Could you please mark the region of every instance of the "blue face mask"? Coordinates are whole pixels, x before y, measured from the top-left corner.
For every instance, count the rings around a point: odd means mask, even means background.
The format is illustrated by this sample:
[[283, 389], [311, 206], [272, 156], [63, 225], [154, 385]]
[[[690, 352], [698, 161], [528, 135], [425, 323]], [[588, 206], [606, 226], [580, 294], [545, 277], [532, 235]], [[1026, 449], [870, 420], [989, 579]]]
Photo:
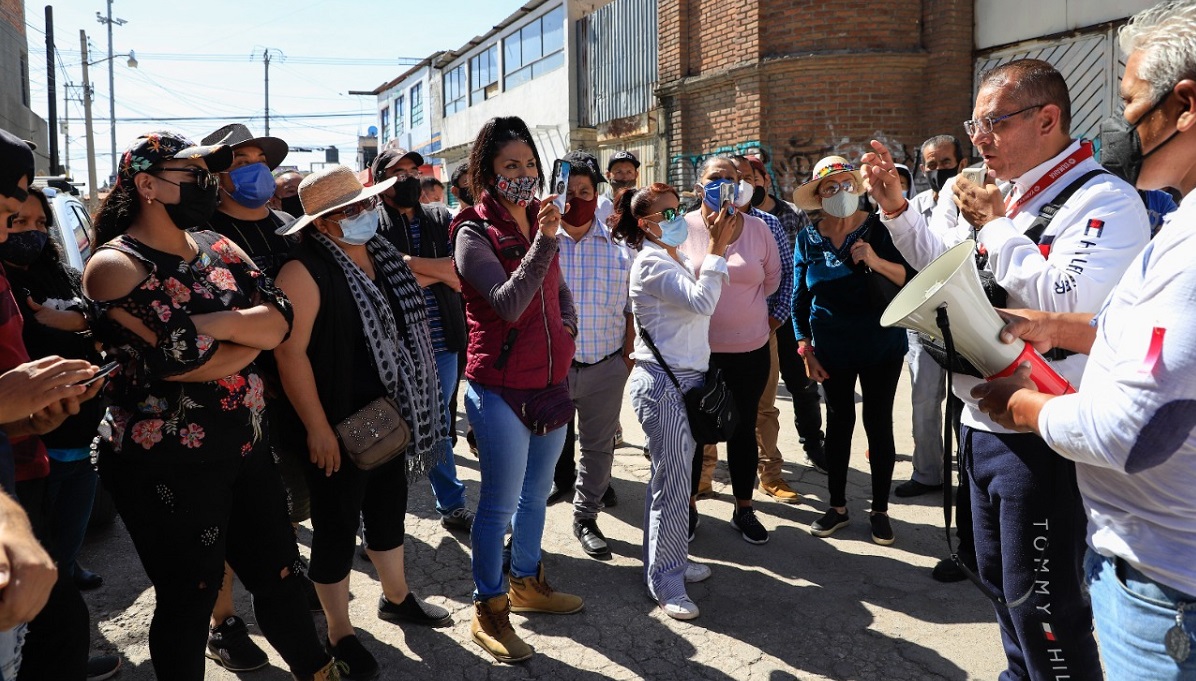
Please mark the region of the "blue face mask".
[[738, 183], [727, 179], [720, 178], [709, 181], [703, 188], [703, 200], [706, 206], [715, 211], [719, 211], [722, 207], [721, 190], [722, 185], [731, 185], [734, 190], [731, 197], [730, 204], [727, 206], [729, 214], [734, 214], [735, 210], [735, 203], [738, 197]]
[[253, 163], [232, 170], [228, 173], [234, 187], [233, 191], [229, 193], [233, 200], [242, 205], [249, 208], [257, 208], [263, 206], [273, 197], [275, 190], [275, 181], [268, 167], [262, 163]]
[[379, 213], [375, 210], [366, 210], [352, 218], [345, 218], [338, 223], [342, 231], [342, 235], [338, 240], [350, 245], [363, 245], [376, 235], [379, 225]]
[[666, 246], [675, 247], [679, 246], [688, 238], [688, 226], [683, 215], [678, 215], [672, 219], [658, 223], [661, 230], [661, 235], [658, 240]]

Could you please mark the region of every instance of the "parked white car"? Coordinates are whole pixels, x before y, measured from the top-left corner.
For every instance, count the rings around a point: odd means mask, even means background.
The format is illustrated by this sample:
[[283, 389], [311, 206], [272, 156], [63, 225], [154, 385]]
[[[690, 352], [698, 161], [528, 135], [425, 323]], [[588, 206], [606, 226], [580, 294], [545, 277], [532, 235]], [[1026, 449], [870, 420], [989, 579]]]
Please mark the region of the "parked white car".
[[54, 178], [35, 178], [34, 186], [43, 190], [51, 206], [54, 225], [50, 231], [50, 237], [57, 242], [70, 266], [81, 272], [94, 247], [91, 241], [92, 225], [90, 216], [85, 206], [75, 195], [62, 189]]

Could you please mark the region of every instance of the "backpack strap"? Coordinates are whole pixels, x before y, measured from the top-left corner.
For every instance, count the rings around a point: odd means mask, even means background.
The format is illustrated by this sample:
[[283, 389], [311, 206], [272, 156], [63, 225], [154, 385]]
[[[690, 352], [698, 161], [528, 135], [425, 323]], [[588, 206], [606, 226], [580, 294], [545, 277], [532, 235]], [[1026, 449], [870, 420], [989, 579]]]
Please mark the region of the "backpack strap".
[[[1073, 194], [1094, 177], [1105, 174], [1110, 174], [1103, 168], [1097, 168], [1087, 172], [1066, 187], [1051, 201], [1041, 208], [1037, 217], [1024, 234], [1037, 244], [1041, 244], [1041, 238], [1045, 230], [1066, 202]], [[1044, 257], [1049, 254], [1049, 244], [1047, 251], [1043, 253]]]

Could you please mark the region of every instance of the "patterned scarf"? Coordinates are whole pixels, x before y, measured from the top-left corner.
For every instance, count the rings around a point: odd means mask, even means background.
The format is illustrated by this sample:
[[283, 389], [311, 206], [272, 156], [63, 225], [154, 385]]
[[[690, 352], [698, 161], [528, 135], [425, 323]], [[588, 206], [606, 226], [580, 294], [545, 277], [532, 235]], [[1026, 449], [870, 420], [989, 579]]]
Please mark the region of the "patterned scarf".
[[[377, 272], [393, 293], [400, 309], [393, 310], [388, 297], [340, 247], [324, 234], [312, 230], [312, 236], [330, 252], [343, 271], [357, 307], [377, 372], [388, 393], [399, 405], [412, 433], [412, 441], [406, 452], [409, 485], [437, 464], [445, 451], [444, 444], [448, 437], [441, 401], [441, 389], [428, 324], [423, 292], [398, 250], [382, 237], [373, 237], [365, 246], [373, 258]], [[406, 342], [402, 342], [395, 317], [396, 312], [401, 313], [406, 329]]]

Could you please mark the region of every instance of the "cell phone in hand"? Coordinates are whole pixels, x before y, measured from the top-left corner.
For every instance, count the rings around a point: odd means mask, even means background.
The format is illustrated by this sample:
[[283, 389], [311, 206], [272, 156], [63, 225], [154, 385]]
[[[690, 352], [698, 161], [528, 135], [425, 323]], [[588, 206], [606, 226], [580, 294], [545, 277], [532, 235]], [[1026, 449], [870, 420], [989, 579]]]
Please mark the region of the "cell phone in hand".
[[97, 381], [106, 377], [118, 368], [119, 364], [117, 361], [113, 361], [104, 365], [91, 377], [77, 384], [86, 387], [90, 386]]
[[564, 213], [566, 209], [566, 197], [568, 189], [571, 167], [571, 163], [558, 159], [554, 163], [551, 179], [550, 188], [550, 192], [557, 195], [554, 203], [560, 212]]
[[727, 209], [728, 214], [734, 214], [736, 209], [735, 206], [736, 191], [737, 187], [735, 183], [730, 182], [726, 182], [719, 186], [720, 198], [720, 210], [724, 205]]
[[959, 174], [971, 182], [978, 185], [983, 186], [988, 183], [988, 170], [987, 166], [983, 164], [977, 167], [967, 168], [962, 169]]

